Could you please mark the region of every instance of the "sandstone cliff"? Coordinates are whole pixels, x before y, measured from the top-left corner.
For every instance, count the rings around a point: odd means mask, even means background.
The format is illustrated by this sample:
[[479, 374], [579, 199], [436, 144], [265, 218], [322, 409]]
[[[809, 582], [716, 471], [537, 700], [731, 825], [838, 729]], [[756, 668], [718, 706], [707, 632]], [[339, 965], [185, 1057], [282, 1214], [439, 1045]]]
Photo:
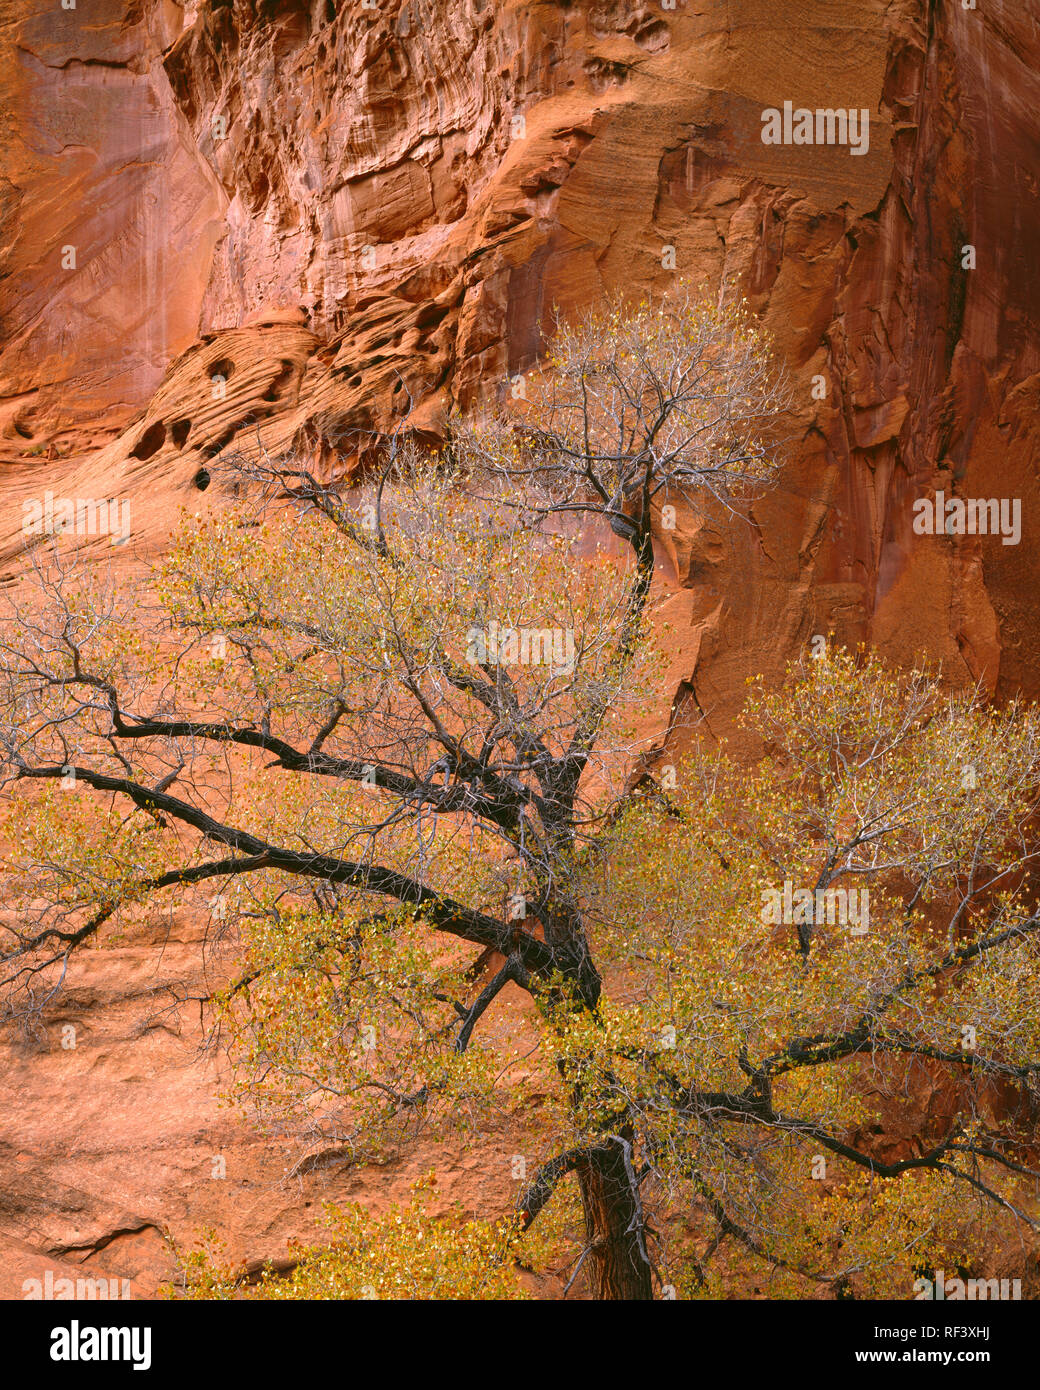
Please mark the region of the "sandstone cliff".
[[[76, 0], [10, 0], [1, 19], [4, 137], [0, 168], [0, 553], [5, 575], [18, 572], [23, 500], [44, 495], [129, 498], [134, 522], [124, 566], [160, 550], [179, 508], [221, 505], [207, 468], [219, 452], [245, 440], [297, 445], [330, 463], [346, 430], [384, 427], [415, 405], [414, 425], [434, 439], [448, 416], [535, 363], [555, 310], [579, 309], [615, 287], [664, 291], [679, 278], [710, 284], [731, 276], [772, 330], [797, 387], [784, 486], [755, 508], [754, 526], [725, 532], [688, 518], [660, 541], [676, 644], [668, 678], [675, 703], [726, 729], [750, 672], [777, 673], [813, 633], [873, 642], [901, 661], [923, 651], [999, 694], [1038, 691], [1036, 634], [1040, 279], [1037, 269], [1040, 35], [1029, 7], [1006, 0], [784, 0], [384, 0]], [[286, 1160], [216, 1114], [213, 1063], [196, 1061], [197, 1030], [185, 1011], [163, 1024], [155, 997], [170, 980], [191, 983], [199, 970], [197, 928], [178, 922], [165, 953], [143, 940], [84, 964], [64, 1008], [86, 1026], [85, 1044], [64, 1054], [53, 1036], [23, 1044], [5, 1070], [0, 1226], [20, 1258], [4, 1262], [9, 1294], [55, 1257], [133, 1276], [145, 1292], [167, 1260], [157, 1229], [214, 1220], [249, 1258], [278, 1253], [287, 1232], [304, 1230], [315, 1191], [277, 1187]], [[1023, 540], [915, 535], [912, 503], [932, 491], [1022, 500]], [[870, 111], [870, 148], [762, 144], [761, 112], [784, 104]], [[502, 1198], [468, 1180], [474, 1156], [452, 1155], [457, 1193], [474, 1205]], [[198, 1183], [199, 1165], [225, 1152], [237, 1187]], [[361, 1174], [351, 1190], [387, 1190]]]

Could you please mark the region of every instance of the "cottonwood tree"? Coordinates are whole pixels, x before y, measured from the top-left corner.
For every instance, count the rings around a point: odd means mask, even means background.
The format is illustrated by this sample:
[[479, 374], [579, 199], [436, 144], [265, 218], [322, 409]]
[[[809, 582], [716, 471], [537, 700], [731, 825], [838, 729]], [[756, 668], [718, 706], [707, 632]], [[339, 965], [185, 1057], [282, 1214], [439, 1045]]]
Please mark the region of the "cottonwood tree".
[[[677, 773], [675, 791], [658, 790], [620, 816], [585, 911], [602, 969], [619, 982], [618, 1038], [602, 1054], [600, 1095], [614, 1087], [639, 1135], [647, 1186], [687, 1193], [711, 1232], [705, 1251], [736, 1245], [752, 1285], [768, 1262], [776, 1296], [795, 1296], [807, 1280], [835, 1293], [910, 1298], [916, 1273], [945, 1266], [992, 1278], [999, 1245], [1017, 1250], [1016, 1275], [1028, 1275], [1036, 1245], [1035, 1129], [1040, 1061], [1035, 819], [1040, 778], [1040, 720], [1034, 708], [985, 709], [977, 691], [951, 695], [934, 674], [889, 671], [875, 656], [834, 651], [795, 670], [782, 691], [752, 691], [745, 720], [765, 750], [753, 769], [702, 752]], [[702, 1250], [686, 1265], [689, 1288], [714, 1286]], [[922, 1115], [921, 1094], [932, 1096], [933, 1110]]]
[[[1029, 1135], [1021, 1117], [1035, 1080], [1035, 925], [1028, 894], [1037, 775], [1036, 718], [1028, 710], [992, 715], [920, 674], [900, 677], [834, 652], [787, 691], [753, 700], [749, 716], [770, 740], [755, 771], [706, 754], [656, 777], [639, 734], [639, 710], [660, 664], [652, 642], [654, 525], [664, 506], [729, 506], [773, 479], [772, 431], [786, 400], [759, 330], [739, 306], [683, 300], [662, 306], [614, 306], [558, 333], [545, 364], [510, 411], [458, 430], [446, 456], [424, 462], [393, 445], [383, 475], [365, 488], [314, 477], [299, 457], [241, 459], [242, 499], [207, 521], [188, 519], [151, 585], [127, 598], [37, 551], [38, 598], [6, 625], [2, 727], [11, 853], [5, 979], [9, 1009], [28, 1017], [46, 1008], [75, 950], [171, 900], [207, 909], [242, 958], [220, 1004], [220, 1028], [237, 1066], [236, 1095], [266, 1123], [308, 1133], [313, 1160], [364, 1155], [435, 1125], [481, 1128], [503, 1094], [502, 1006], [508, 985], [528, 996], [549, 1094], [510, 1239], [535, 1230], [574, 1177], [586, 1226], [576, 1269], [601, 1298], [650, 1298], [661, 1285], [715, 1293], [720, 1248], [779, 1278], [847, 1291], [955, 1238], [961, 1187], [1028, 1230]], [[950, 1076], [947, 1127], [894, 1157], [872, 1133], [870, 1087], [913, 1096], [914, 1066]], [[869, 928], [853, 934], [832, 909], [851, 888], [869, 887]], [[866, 1196], [891, 1219], [857, 1224]], [[670, 1241], [666, 1226], [678, 1211], [688, 1233]]]

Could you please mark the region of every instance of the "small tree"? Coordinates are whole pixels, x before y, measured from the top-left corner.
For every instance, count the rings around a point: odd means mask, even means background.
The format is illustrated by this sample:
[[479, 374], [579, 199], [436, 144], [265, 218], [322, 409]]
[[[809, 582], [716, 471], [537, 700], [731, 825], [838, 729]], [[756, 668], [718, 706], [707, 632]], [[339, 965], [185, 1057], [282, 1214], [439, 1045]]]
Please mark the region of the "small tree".
[[[18, 846], [6, 981], [13, 1009], [38, 1010], [61, 981], [71, 951], [170, 893], [196, 893], [239, 942], [243, 970], [223, 996], [220, 1020], [238, 1067], [238, 1094], [272, 1124], [307, 1127], [320, 1153], [357, 1154], [435, 1123], [480, 1126], [500, 1087], [501, 1053], [485, 1024], [507, 984], [530, 995], [552, 1080], [545, 1159], [520, 1196], [518, 1229], [530, 1228], [569, 1173], [578, 1180], [587, 1228], [580, 1262], [601, 1298], [651, 1298], [665, 1253], [660, 1223], [671, 1209], [693, 1208], [707, 1224], [703, 1249], [667, 1254], [673, 1284], [711, 1289], [710, 1255], [726, 1240], [787, 1276], [835, 1287], [951, 1233], [942, 1203], [955, 1183], [1032, 1220], [983, 1167], [1027, 1180], [1020, 1133], [988, 1103], [992, 1081], [1033, 1085], [1034, 931], [1026, 884], [1037, 767], [1034, 715], [991, 716], [918, 674], [902, 679], [835, 653], [792, 692], [757, 699], [751, 714], [771, 736], [768, 758], [753, 775], [706, 756], [643, 796], [645, 759], [632, 719], [657, 664], [649, 636], [655, 517], [662, 506], [714, 499], [730, 508], [774, 473], [768, 434], [785, 401], [758, 330], [739, 308], [686, 301], [658, 308], [615, 305], [560, 333], [515, 413], [457, 433], [447, 468], [395, 448], [377, 485], [355, 490], [316, 478], [295, 458], [241, 460], [251, 499], [206, 524], [187, 522], [147, 596], [97, 592], [59, 559], [39, 566], [40, 604], [20, 609], [6, 646], [3, 741]], [[854, 1133], [867, 1120], [864, 1083], [900, 1057], [946, 1069], [957, 1083], [949, 1128], [919, 1153], [888, 1162]], [[853, 1240], [856, 1171], [915, 1193], [873, 1255], [876, 1230]], [[836, 928], [832, 902], [869, 883], [868, 931]], [[852, 1251], [827, 1245], [813, 1201], [826, 1189]], [[985, 776], [968, 792], [960, 769], [970, 754]], [[975, 1029], [970, 1051], [950, 1042], [956, 1020]], [[822, 1189], [805, 1156], [838, 1165]]]

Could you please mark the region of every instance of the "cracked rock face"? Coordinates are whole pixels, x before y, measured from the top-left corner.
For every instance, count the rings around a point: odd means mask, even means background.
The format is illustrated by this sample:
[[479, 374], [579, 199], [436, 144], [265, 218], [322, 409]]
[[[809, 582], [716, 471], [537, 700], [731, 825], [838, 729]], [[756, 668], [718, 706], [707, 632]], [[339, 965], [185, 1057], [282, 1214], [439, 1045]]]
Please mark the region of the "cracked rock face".
[[[1000, 695], [1038, 692], [1037, 420], [1040, 403], [1040, 274], [1037, 269], [1040, 36], [1022, 4], [991, 0], [975, 11], [918, 0], [728, 0], [544, 0], [372, 0], [81, 0], [73, 12], [50, 0], [9, 0], [0, 19], [3, 147], [0, 157], [0, 557], [5, 575], [18, 569], [23, 500], [44, 494], [130, 499], [134, 553], [144, 559], [160, 550], [179, 508], [221, 506], [220, 488], [205, 489], [214, 456], [249, 439], [307, 449], [331, 467], [345, 431], [384, 428], [414, 406], [413, 425], [434, 440], [447, 419], [535, 364], [556, 311], [578, 311], [615, 287], [663, 292], [678, 279], [735, 282], [773, 332], [796, 389], [783, 486], [755, 506], [751, 525], [727, 528], [687, 515], [659, 543], [674, 641], [660, 723], [671, 702], [727, 732], [751, 672], [776, 676], [813, 633], [873, 642], [898, 661], [925, 654]], [[80, 1261], [153, 1282], [166, 1257], [153, 1225], [220, 1218], [249, 1259], [273, 1253], [309, 1220], [299, 1194], [277, 1187], [283, 1157], [222, 1126], [187, 1041], [144, 1045], [134, 1032], [150, 1014], [104, 961], [86, 1015], [107, 1020], [91, 1050], [17, 1054], [23, 1095], [45, 1088], [33, 1123], [6, 1112], [12, 1248], [54, 1261]], [[916, 535], [912, 504], [938, 489], [959, 497], [1020, 499], [1023, 538]], [[763, 110], [798, 107], [869, 112], [869, 146], [762, 143]], [[218, 1144], [239, 1156], [248, 1201], [197, 1184], [197, 1165]], [[41, 1194], [39, 1163], [85, 1198], [75, 1222]], [[489, 1198], [460, 1167], [456, 1194], [475, 1205]], [[127, 945], [135, 971], [155, 970], [153, 946]], [[161, 967], [192, 972], [189, 946]]]

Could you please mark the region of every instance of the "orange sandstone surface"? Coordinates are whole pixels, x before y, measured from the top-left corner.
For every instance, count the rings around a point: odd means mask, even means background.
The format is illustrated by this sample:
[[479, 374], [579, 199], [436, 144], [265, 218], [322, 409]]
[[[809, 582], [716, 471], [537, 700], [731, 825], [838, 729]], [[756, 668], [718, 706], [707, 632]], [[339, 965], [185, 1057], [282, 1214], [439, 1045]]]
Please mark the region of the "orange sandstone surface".
[[[671, 648], [661, 696], [661, 728], [672, 705], [726, 732], [752, 672], [775, 677], [814, 633], [871, 642], [900, 662], [923, 652], [999, 696], [1038, 692], [1040, 330], [1040, 157], [1040, 29], [1019, 0], [990, 0], [973, 11], [949, 0], [692, 0], [406, 0], [155, 0], [6, 0], [0, 19], [0, 575], [16, 580], [22, 561], [24, 502], [45, 496], [130, 500], [131, 541], [98, 557], [127, 571], [161, 552], [182, 508], [203, 512], [224, 503], [207, 470], [222, 449], [296, 445], [326, 465], [349, 430], [388, 428], [413, 405], [411, 426], [435, 441], [449, 416], [535, 364], [556, 310], [576, 312], [615, 288], [664, 292], [677, 281], [736, 283], [772, 332], [795, 387], [782, 486], [753, 506], [752, 524], [725, 528], [687, 517], [659, 539]], [[284, 1256], [289, 1237], [311, 1237], [322, 1197], [401, 1198], [418, 1172], [436, 1166], [442, 1198], [488, 1213], [511, 1201], [509, 1124], [477, 1144], [427, 1147], [382, 1169], [290, 1171], [298, 1154], [258, 1137], [217, 1104], [222, 1059], [200, 1051], [198, 1006], [170, 1004], [212, 981], [201, 924], [174, 916], [169, 933], [84, 955], [43, 1035], [6, 1042], [0, 1087], [0, 1296], [20, 1297], [23, 1280], [43, 1273], [126, 1277], [146, 1297], [171, 1267], [163, 1229], [183, 1240], [208, 1223], [249, 1263]], [[1023, 538], [915, 535], [912, 503], [938, 489], [961, 497], [1021, 499]], [[869, 148], [762, 143], [762, 111], [793, 106], [869, 111]], [[62, 1050], [61, 1024], [76, 1023], [79, 1046]], [[211, 1178], [214, 1155], [226, 1156], [226, 1179]]]

